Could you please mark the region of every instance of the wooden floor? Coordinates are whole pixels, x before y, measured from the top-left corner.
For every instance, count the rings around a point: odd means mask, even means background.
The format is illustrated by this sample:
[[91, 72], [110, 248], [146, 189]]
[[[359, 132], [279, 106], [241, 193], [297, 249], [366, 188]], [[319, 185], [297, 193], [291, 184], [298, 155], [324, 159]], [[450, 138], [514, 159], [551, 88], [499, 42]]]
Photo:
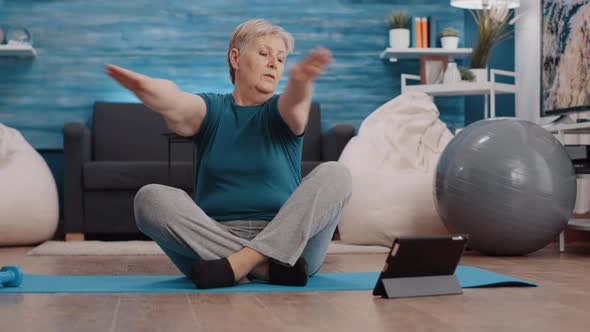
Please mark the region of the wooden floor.
[[[541, 285], [537, 288], [499, 288], [465, 289], [462, 295], [398, 299], [374, 298], [369, 291], [278, 293], [96, 294], [0, 294], [0, 330], [5, 331], [227, 331], [358, 331], [362, 332], [375, 331], [590, 331], [590, 245], [569, 245], [566, 253], [560, 255], [554, 245], [526, 257], [485, 257], [470, 252], [465, 255], [461, 264], [475, 266], [535, 282]], [[0, 265], [20, 265], [26, 273], [61, 274], [177, 274], [174, 266], [163, 256], [145, 256], [91, 257], [25, 256], [29, 248], [0, 248]], [[327, 256], [322, 272], [361, 271], [377, 271], [381, 269], [385, 256], [381, 254], [342, 254]]]

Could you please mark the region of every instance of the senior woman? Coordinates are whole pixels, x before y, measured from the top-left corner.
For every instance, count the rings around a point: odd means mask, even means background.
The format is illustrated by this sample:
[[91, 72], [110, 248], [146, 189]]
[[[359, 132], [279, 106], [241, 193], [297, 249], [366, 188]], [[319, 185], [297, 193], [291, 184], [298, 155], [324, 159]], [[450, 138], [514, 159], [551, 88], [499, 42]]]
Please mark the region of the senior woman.
[[245, 21], [235, 29], [230, 39], [227, 56], [233, 92], [228, 94], [205, 93], [195, 94], [183, 92], [171, 81], [153, 78], [113, 65], [107, 65], [107, 74], [131, 91], [149, 108], [161, 115], [171, 130], [182, 136], [193, 137], [198, 153], [195, 197], [191, 198], [182, 190], [162, 185], [150, 184], [140, 189], [135, 198], [135, 215], [138, 228], [158, 244], [178, 268], [200, 288], [227, 287], [256, 277], [274, 284], [304, 286], [308, 278], [319, 270], [338, 222], [340, 212], [351, 196], [351, 176], [347, 169], [337, 162], [322, 163], [302, 180], [300, 175], [303, 136], [310, 109], [313, 81], [331, 61], [331, 53], [325, 49], [314, 50], [303, 60], [291, 68], [288, 82], [282, 94], [275, 94], [287, 57], [293, 47], [293, 37], [280, 27], [262, 19]]

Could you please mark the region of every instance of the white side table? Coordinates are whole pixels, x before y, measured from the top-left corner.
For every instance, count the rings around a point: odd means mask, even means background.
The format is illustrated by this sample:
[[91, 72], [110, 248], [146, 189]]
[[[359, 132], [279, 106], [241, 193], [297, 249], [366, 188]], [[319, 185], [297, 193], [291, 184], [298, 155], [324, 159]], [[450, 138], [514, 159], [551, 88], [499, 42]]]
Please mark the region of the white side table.
[[[580, 123], [549, 125], [544, 127], [547, 130], [557, 135], [557, 139], [563, 144], [565, 144], [565, 134], [590, 134], [590, 122], [582, 122]], [[590, 231], [590, 219], [577, 218], [573, 218], [568, 221], [567, 229], [582, 231]], [[565, 237], [563, 231], [559, 236], [559, 248], [560, 252], [565, 252]], [[581, 178], [590, 179], [590, 174], [577, 174], [577, 178]]]
[[401, 74], [401, 90], [402, 94], [408, 92], [424, 92], [432, 97], [439, 96], [456, 96], [479, 95], [484, 95], [484, 118], [488, 118], [488, 103], [490, 107], [489, 117], [496, 117], [495, 106], [495, 98], [497, 94], [515, 94], [515, 105], [517, 96], [517, 88], [516, 83], [512, 84], [500, 83], [496, 82], [496, 76], [507, 76], [512, 77], [516, 80], [516, 74], [513, 72], [495, 69], [490, 69], [490, 81], [486, 82], [471, 82], [463, 81], [455, 83], [444, 84], [410, 85], [406, 84], [408, 80], [420, 80], [420, 76], [408, 74]]

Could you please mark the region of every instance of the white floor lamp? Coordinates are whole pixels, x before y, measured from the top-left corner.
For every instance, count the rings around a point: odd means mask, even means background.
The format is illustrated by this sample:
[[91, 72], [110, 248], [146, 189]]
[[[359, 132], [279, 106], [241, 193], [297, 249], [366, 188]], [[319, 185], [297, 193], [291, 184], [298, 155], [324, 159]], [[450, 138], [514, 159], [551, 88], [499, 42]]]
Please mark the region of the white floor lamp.
[[454, 7], [468, 9], [488, 9], [493, 6], [498, 7], [507, 7], [508, 9], [512, 9], [520, 6], [520, 0], [451, 0], [450, 5]]

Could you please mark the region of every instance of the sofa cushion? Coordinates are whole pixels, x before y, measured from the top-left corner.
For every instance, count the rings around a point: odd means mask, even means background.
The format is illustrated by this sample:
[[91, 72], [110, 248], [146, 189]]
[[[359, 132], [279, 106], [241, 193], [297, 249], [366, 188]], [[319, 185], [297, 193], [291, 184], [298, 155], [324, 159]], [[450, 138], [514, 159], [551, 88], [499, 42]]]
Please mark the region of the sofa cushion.
[[[164, 134], [171, 132], [161, 115], [152, 111], [142, 104], [136, 103], [122, 103], [96, 102], [94, 105], [93, 120], [92, 124], [93, 160], [100, 161], [139, 161], [152, 160], [167, 161], [168, 147], [168, 140]], [[171, 149], [172, 159], [182, 161], [192, 161], [193, 144], [172, 144]]]
[[137, 161], [133, 162], [115, 161], [97, 161], [93, 162], [85, 162], [83, 171], [84, 187], [87, 190], [95, 190], [112, 189], [123, 190], [127, 189], [132, 190], [138, 189], [145, 185], [155, 183], [168, 185], [179, 188], [186, 189], [193, 188], [194, 171], [192, 162], [172, 162], [171, 165], [170, 179], [168, 176], [168, 165], [167, 161]]
[[303, 178], [309, 174], [313, 169], [322, 163], [321, 161], [302, 161], [301, 168], [301, 177]]
[[312, 103], [308, 120], [307, 125], [305, 129], [303, 145], [302, 152], [302, 160], [307, 161], [317, 161], [321, 160], [321, 122], [320, 107], [318, 103]]

